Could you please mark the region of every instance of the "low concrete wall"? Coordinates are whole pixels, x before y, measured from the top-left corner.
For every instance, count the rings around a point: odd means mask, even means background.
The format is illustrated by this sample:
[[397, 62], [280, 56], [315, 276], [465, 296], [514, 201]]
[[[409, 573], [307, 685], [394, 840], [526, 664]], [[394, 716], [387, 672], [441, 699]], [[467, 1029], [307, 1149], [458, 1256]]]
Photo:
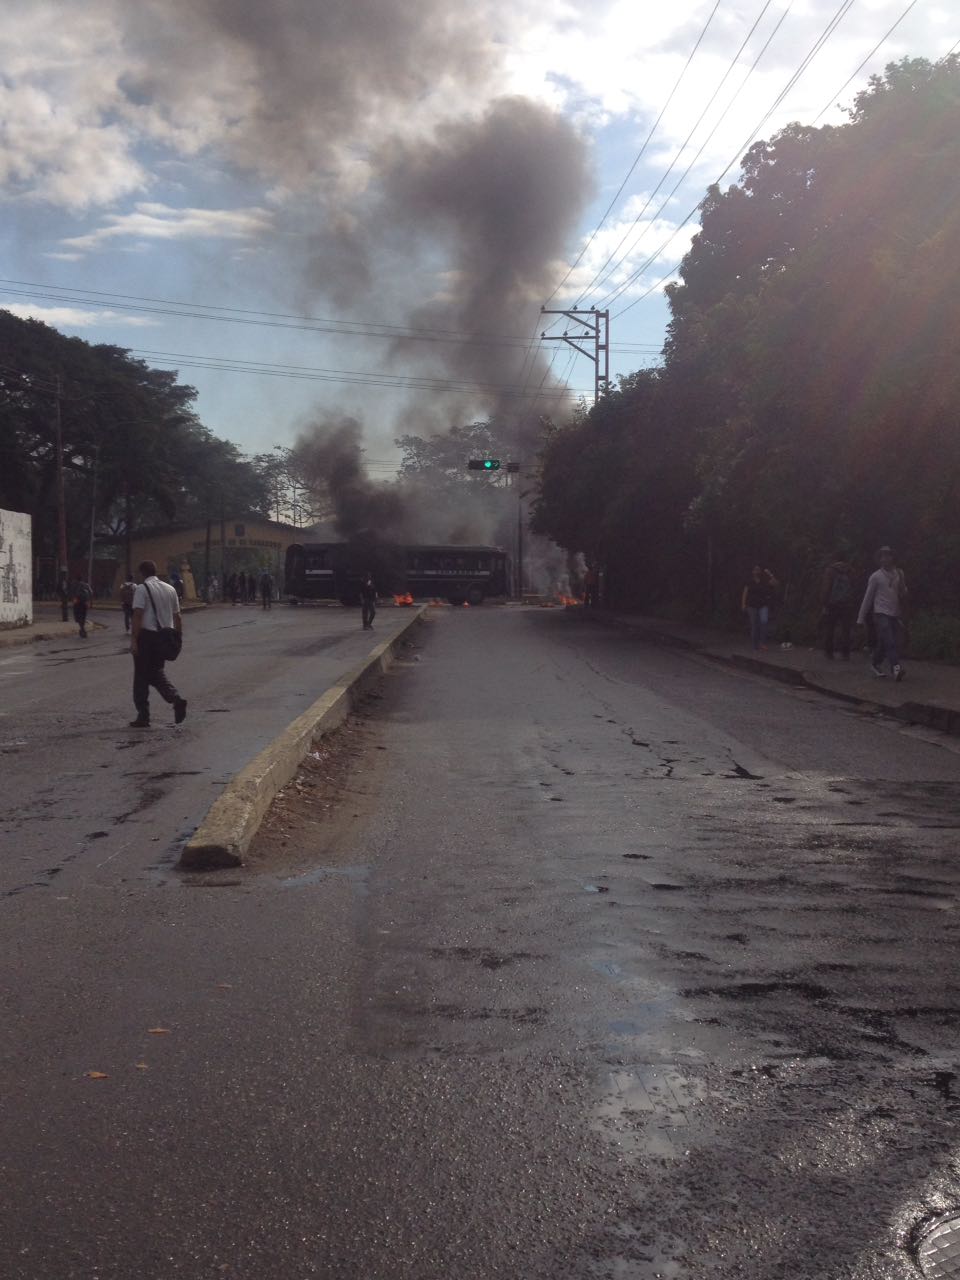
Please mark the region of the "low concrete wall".
[[30, 514], [0, 510], [0, 628], [6, 629], [31, 625], [33, 618], [32, 583], [32, 524]]
[[341, 724], [362, 694], [391, 664], [394, 651], [413, 626], [421, 622], [427, 607], [422, 605], [399, 632], [375, 648], [365, 660], [324, 693], [312, 706], [292, 723], [226, 786], [195, 833], [182, 850], [179, 865], [182, 869], [193, 870], [239, 866], [274, 798], [294, 776], [316, 737], [332, 730]]

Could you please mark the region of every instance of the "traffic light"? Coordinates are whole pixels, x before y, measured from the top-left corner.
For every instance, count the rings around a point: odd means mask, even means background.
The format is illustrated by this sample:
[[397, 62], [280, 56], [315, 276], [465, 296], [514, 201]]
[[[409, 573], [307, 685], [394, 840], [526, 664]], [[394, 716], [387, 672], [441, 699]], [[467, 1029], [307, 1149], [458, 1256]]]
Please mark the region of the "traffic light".
[[467, 466], [471, 470], [480, 470], [490, 472], [500, 470], [502, 460], [493, 458], [484, 458], [482, 459], [470, 459]]

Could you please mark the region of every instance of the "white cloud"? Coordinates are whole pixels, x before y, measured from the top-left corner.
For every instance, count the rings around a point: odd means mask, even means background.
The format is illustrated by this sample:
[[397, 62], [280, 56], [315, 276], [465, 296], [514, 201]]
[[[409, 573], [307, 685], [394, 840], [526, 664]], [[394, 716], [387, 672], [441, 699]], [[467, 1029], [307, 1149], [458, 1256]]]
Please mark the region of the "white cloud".
[[120, 247], [140, 252], [144, 241], [205, 238], [210, 239], [242, 240], [255, 238], [270, 230], [273, 216], [270, 211], [258, 207], [230, 210], [187, 208], [176, 209], [160, 203], [139, 202], [132, 212], [107, 215], [102, 224], [92, 231], [82, 235], [63, 239], [60, 243], [66, 250], [84, 252], [97, 250], [112, 242], [129, 238], [135, 241], [133, 245]]
[[[588, 298], [591, 305], [601, 306], [609, 295], [623, 288], [622, 298], [628, 299], [647, 289], [675, 267], [689, 247], [691, 239], [697, 228], [693, 222], [682, 226], [669, 218], [648, 216], [644, 208], [648, 204], [648, 193], [641, 193], [628, 200], [620, 217], [605, 225], [587, 246], [582, 259], [557, 296], [567, 304], [583, 297]], [[649, 201], [649, 212], [656, 210], [659, 200]]]
[[107, 309], [93, 310], [64, 306], [52, 306], [5, 302], [0, 298], [0, 308], [22, 319], [34, 319], [56, 327], [79, 328], [89, 328], [105, 326], [115, 327], [120, 326], [135, 328], [155, 327], [159, 322], [146, 317], [139, 317]]

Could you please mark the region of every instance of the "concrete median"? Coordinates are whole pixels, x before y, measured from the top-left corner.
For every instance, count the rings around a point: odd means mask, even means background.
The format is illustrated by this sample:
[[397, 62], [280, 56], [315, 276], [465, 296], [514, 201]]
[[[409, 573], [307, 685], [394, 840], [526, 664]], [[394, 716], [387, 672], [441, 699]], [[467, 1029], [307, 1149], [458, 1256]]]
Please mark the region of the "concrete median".
[[316, 737], [332, 730], [341, 724], [364, 692], [391, 666], [397, 648], [424, 616], [427, 606], [415, 609], [400, 630], [373, 650], [366, 659], [328, 689], [228, 783], [181, 852], [179, 867], [186, 870], [206, 870], [240, 865], [274, 798], [294, 776]]

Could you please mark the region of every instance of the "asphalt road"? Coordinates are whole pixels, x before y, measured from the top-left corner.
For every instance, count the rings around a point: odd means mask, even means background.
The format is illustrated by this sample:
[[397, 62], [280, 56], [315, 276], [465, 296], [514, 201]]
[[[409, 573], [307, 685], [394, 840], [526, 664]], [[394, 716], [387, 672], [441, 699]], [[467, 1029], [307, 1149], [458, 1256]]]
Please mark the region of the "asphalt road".
[[49, 887], [4, 898], [0, 1274], [13, 1280], [230, 1277], [234, 1280], [493, 1280], [651, 1279], [903, 1280], [916, 1275], [905, 1246], [918, 1219], [960, 1202], [956, 1084], [960, 1003], [956, 974], [960, 759], [952, 746], [823, 699], [642, 644], [558, 611], [445, 610], [430, 618], [421, 651], [393, 671], [337, 816], [290, 853], [291, 868], [183, 879], [158, 866], [142, 839], [91, 875], [65, 869]]
[[170, 862], [228, 780], [330, 685], [390, 634], [404, 614], [392, 608], [379, 610], [375, 632], [362, 631], [359, 610], [275, 606], [267, 612], [254, 605], [187, 613], [184, 619], [185, 649], [167, 672], [188, 702], [187, 722], [175, 728], [171, 709], [151, 690], [152, 727], [146, 731], [128, 728], [136, 713], [132, 703], [132, 663], [120, 613], [100, 610], [93, 615], [105, 627], [90, 631], [86, 642], [76, 635], [0, 651], [0, 845], [0, 895], [43, 889], [68, 870], [84, 884], [107, 859], [138, 866], [131, 849], [151, 848], [155, 862]]

